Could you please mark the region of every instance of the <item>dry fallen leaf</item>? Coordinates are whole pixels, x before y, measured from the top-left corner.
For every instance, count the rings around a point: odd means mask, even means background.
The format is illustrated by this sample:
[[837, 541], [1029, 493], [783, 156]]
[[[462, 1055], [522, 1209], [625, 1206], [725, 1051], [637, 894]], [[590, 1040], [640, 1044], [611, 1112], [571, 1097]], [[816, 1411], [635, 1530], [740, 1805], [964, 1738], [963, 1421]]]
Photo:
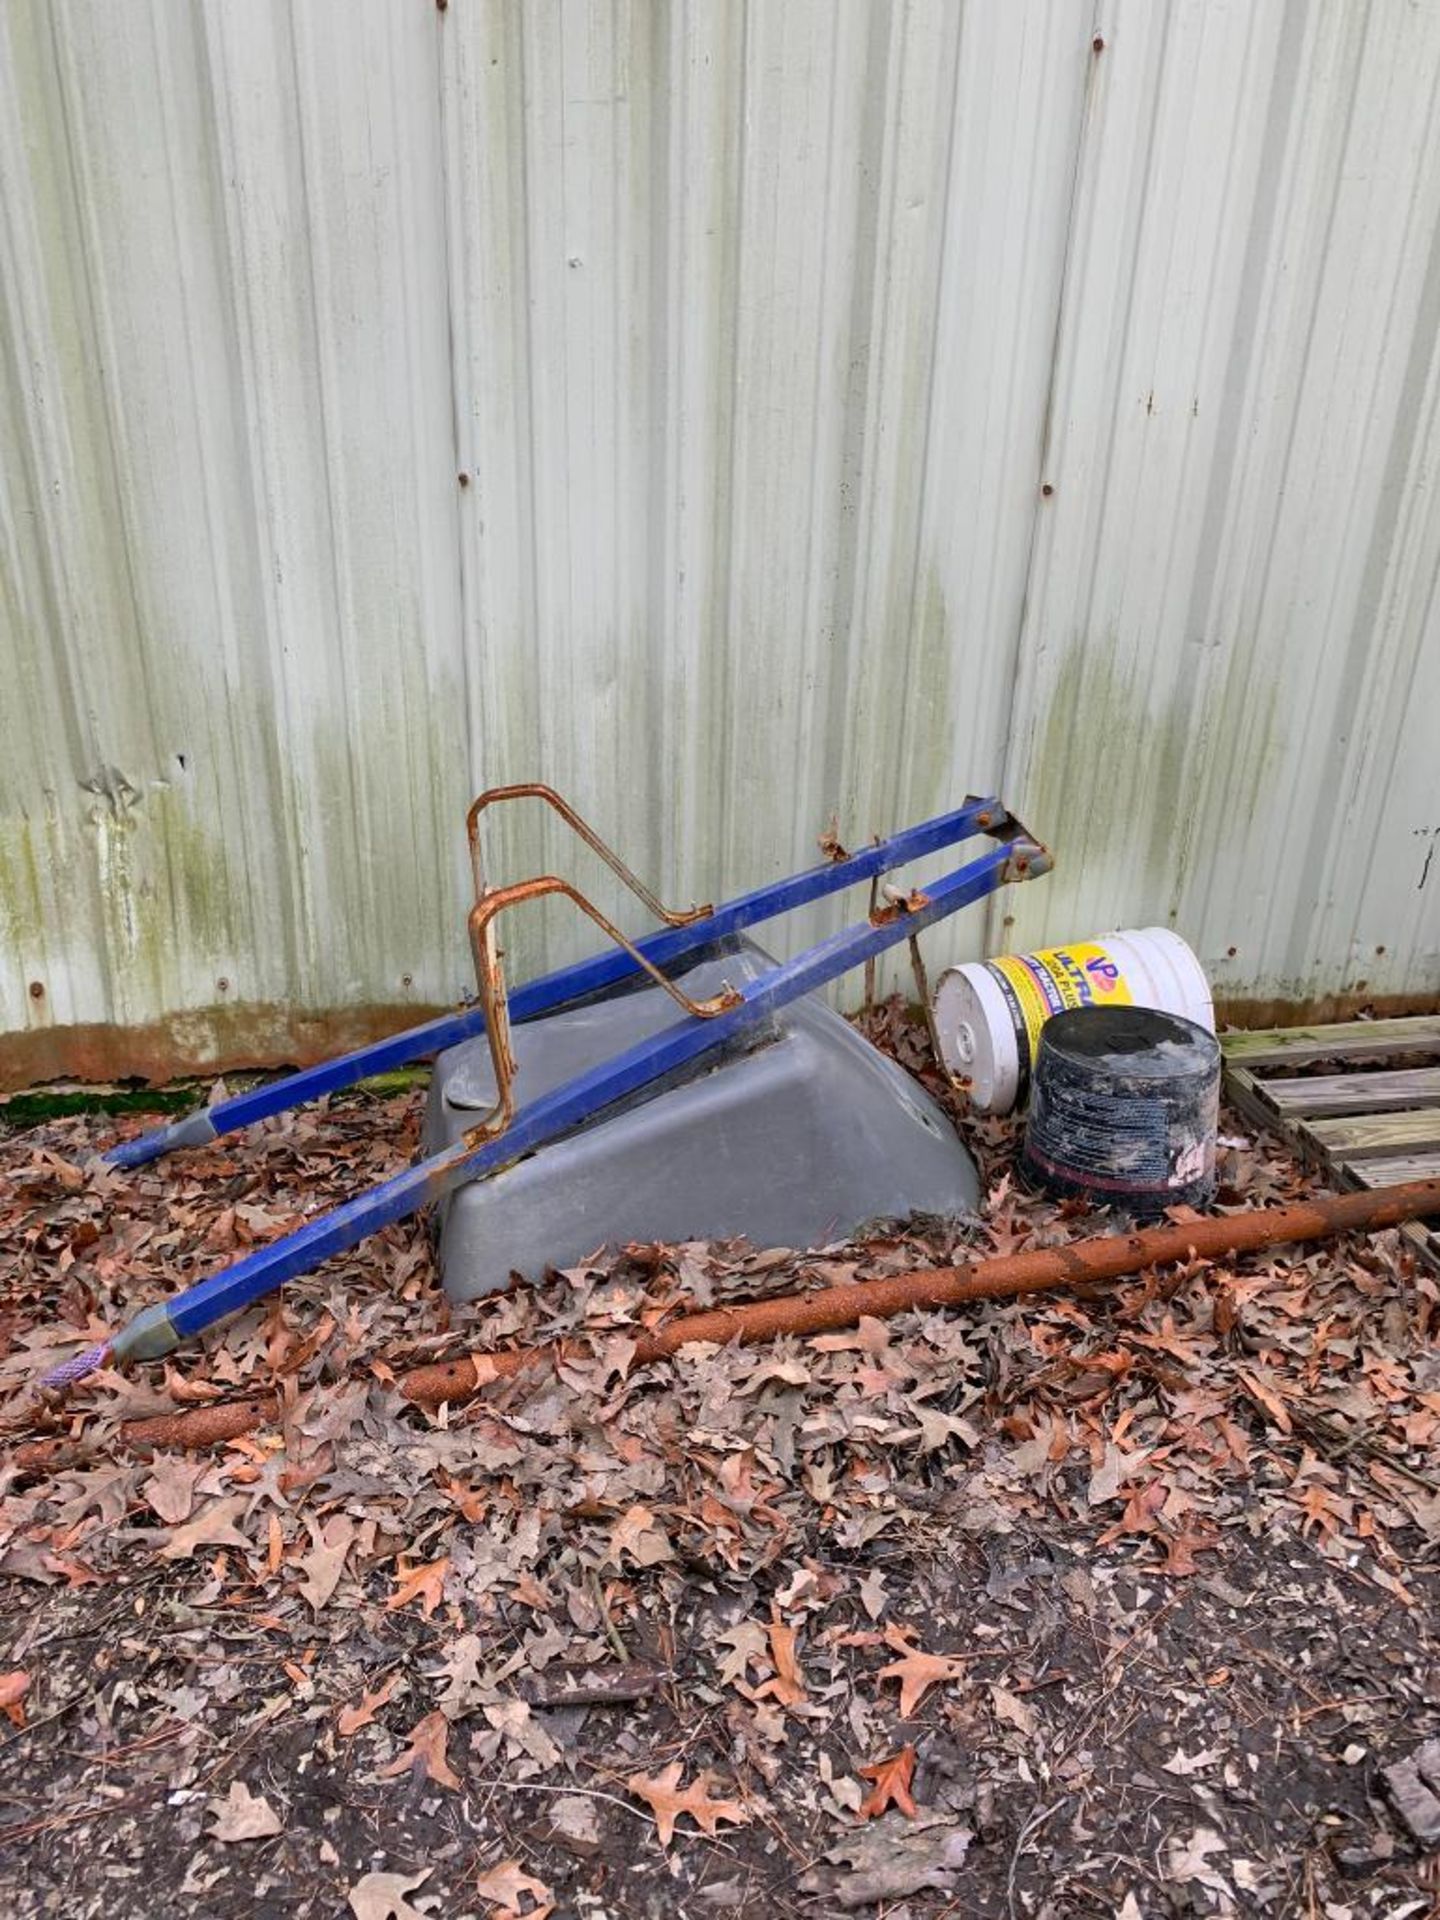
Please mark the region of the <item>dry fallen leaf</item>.
[[679, 1789], [682, 1764], [677, 1760], [653, 1778], [637, 1773], [629, 1777], [626, 1784], [629, 1791], [649, 1804], [655, 1815], [661, 1844], [667, 1846], [672, 1837], [678, 1815], [688, 1812], [706, 1833], [714, 1835], [721, 1819], [737, 1824], [747, 1824], [751, 1817], [740, 1802], [710, 1798], [708, 1794], [709, 1774], [704, 1772], [689, 1788]]
[[31, 1683], [31, 1676], [24, 1669], [17, 1669], [0, 1675], [0, 1708], [15, 1727], [23, 1728], [25, 1724], [25, 1712], [22, 1701]]
[[223, 1800], [217, 1798], [210, 1801], [208, 1810], [217, 1817], [208, 1831], [212, 1837], [223, 1842], [237, 1842], [271, 1837], [281, 1832], [283, 1823], [264, 1796], [254, 1795], [243, 1782], [237, 1779], [232, 1782], [227, 1795]]
[[928, 1888], [952, 1894], [974, 1836], [972, 1830], [942, 1815], [922, 1812], [913, 1823], [899, 1828], [892, 1823], [854, 1828], [798, 1882], [802, 1891], [823, 1897], [823, 1914], [885, 1906]]
[[484, 1644], [476, 1634], [462, 1634], [448, 1649], [441, 1670], [447, 1684], [439, 1697], [439, 1705], [449, 1719], [456, 1720], [464, 1717], [487, 1692], [485, 1677], [486, 1667]]
[[50, 1553], [45, 1556], [45, 1563], [50, 1571], [63, 1575], [70, 1590], [90, 1584], [103, 1584], [102, 1576], [80, 1561], [60, 1554]]
[[865, 1819], [878, 1817], [892, 1804], [908, 1817], [915, 1818], [917, 1806], [910, 1789], [916, 1762], [916, 1751], [913, 1745], [907, 1745], [898, 1751], [873, 1764], [858, 1769], [860, 1777], [873, 1782], [872, 1791], [858, 1809], [858, 1818]]
[[770, 1656], [776, 1670], [775, 1676], [756, 1690], [756, 1698], [774, 1697], [784, 1706], [793, 1707], [806, 1699], [806, 1688], [796, 1655], [797, 1634], [795, 1630], [785, 1625], [776, 1614], [768, 1630]]
[[1010, 1724], [1028, 1738], [1033, 1738], [1037, 1731], [1038, 1724], [1033, 1710], [1017, 1695], [1001, 1685], [995, 1684], [990, 1687], [991, 1704], [997, 1718]]
[[380, 1688], [373, 1692], [363, 1692], [360, 1705], [342, 1709], [337, 1720], [337, 1730], [341, 1738], [348, 1738], [373, 1721], [379, 1709], [388, 1702], [399, 1683], [401, 1676], [397, 1671], [389, 1677]]
[[534, 1717], [527, 1702], [518, 1698], [484, 1704], [482, 1711], [490, 1725], [504, 1734], [514, 1750], [525, 1752], [542, 1767], [551, 1768], [561, 1764], [562, 1754], [540, 1720]]
[[1194, 1880], [1228, 1897], [1231, 1891], [1226, 1878], [1210, 1865], [1209, 1855], [1226, 1851], [1224, 1837], [1214, 1828], [1201, 1825], [1196, 1827], [1189, 1840], [1184, 1842], [1177, 1834], [1169, 1840], [1167, 1848], [1167, 1868], [1170, 1879], [1176, 1882]]
[[[554, 1911], [551, 1890], [540, 1881], [525, 1872], [518, 1861], [513, 1859], [502, 1862], [477, 1877], [474, 1890], [485, 1900], [495, 1903], [500, 1910], [493, 1916], [493, 1920], [519, 1920], [523, 1912], [528, 1920], [543, 1920]], [[522, 1896], [535, 1903], [521, 1909]]]
[[717, 1643], [730, 1649], [718, 1663], [718, 1676], [722, 1685], [733, 1686], [744, 1677], [750, 1665], [762, 1661], [768, 1650], [768, 1637], [764, 1629], [755, 1621], [744, 1621], [715, 1635]]
[[1195, 1553], [1218, 1551], [1221, 1537], [1213, 1530], [1181, 1531], [1173, 1535], [1163, 1537], [1167, 1555], [1160, 1570], [1174, 1576], [1187, 1576], [1198, 1572]]
[[550, 1811], [550, 1822], [555, 1831], [585, 1848], [597, 1847], [602, 1839], [594, 1803], [581, 1793], [566, 1793], [555, 1798]]
[[446, 1748], [450, 1724], [442, 1713], [436, 1710], [422, 1718], [406, 1737], [410, 1744], [399, 1756], [378, 1771], [378, 1778], [387, 1779], [418, 1768], [422, 1776], [454, 1791], [461, 1791], [462, 1782], [449, 1766]]
[[368, 1873], [349, 1890], [348, 1903], [356, 1920], [427, 1920], [427, 1916], [408, 1903], [404, 1895], [422, 1885], [430, 1877], [431, 1867], [412, 1875], [378, 1872]]
[[189, 1522], [176, 1528], [159, 1552], [163, 1559], [179, 1559], [189, 1557], [205, 1546], [233, 1547], [249, 1552], [253, 1544], [236, 1528], [235, 1522], [248, 1505], [248, 1496], [236, 1495], [213, 1501]]
[[342, 1574], [356, 1531], [353, 1523], [343, 1515], [335, 1515], [328, 1520], [321, 1534], [312, 1529], [313, 1548], [299, 1561], [306, 1575], [300, 1586], [300, 1591], [315, 1612], [321, 1611], [331, 1598]]
[[430, 1618], [441, 1601], [444, 1580], [450, 1566], [450, 1556], [443, 1556], [434, 1561], [411, 1568], [402, 1568], [399, 1573], [395, 1590], [385, 1603], [385, 1611], [396, 1611], [417, 1597], [421, 1599], [425, 1619]]
[[[931, 1686], [963, 1677], [966, 1671], [964, 1659], [928, 1654], [922, 1651], [905, 1651], [902, 1658], [881, 1669], [876, 1677], [880, 1681], [893, 1678], [900, 1683], [900, 1713], [902, 1718], [909, 1718]], [[886, 1635], [892, 1645], [902, 1649], [906, 1644], [897, 1633]]]
[[1257, 1371], [1236, 1367], [1235, 1372], [1237, 1379], [1254, 1400], [1269, 1413], [1282, 1433], [1288, 1435], [1292, 1430], [1292, 1423], [1287, 1409], [1275, 1388], [1273, 1377], [1270, 1382], [1261, 1379]]
[[188, 1519], [192, 1510], [196, 1484], [209, 1468], [207, 1461], [187, 1461], [178, 1455], [161, 1453], [153, 1460], [150, 1475], [141, 1487], [141, 1494], [150, 1508], [163, 1523], [175, 1527]]
[[618, 1568], [621, 1564], [623, 1555], [628, 1554], [639, 1566], [648, 1566], [673, 1558], [673, 1551], [662, 1523], [651, 1510], [640, 1504], [634, 1504], [615, 1522], [611, 1532], [607, 1557]]
[[877, 1569], [870, 1569], [863, 1577], [859, 1586], [859, 1596], [869, 1618], [874, 1622], [879, 1619], [887, 1603], [885, 1576]]

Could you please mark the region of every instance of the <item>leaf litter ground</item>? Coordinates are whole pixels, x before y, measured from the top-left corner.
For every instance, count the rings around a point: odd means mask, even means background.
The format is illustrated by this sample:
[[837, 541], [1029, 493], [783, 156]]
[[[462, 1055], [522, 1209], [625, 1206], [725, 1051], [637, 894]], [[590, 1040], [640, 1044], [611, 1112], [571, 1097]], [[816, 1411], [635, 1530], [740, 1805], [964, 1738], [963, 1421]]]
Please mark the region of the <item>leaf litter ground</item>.
[[[632, 1369], [634, 1334], [677, 1310], [1051, 1242], [1110, 1224], [1016, 1187], [1010, 1124], [962, 1122], [986, 1177], [982, 1220], [890, 1227], [814, 1256], [728, 1244], [629, 1248], [488, 1303], [447, 1311], [422, 1223], [392, 1229], [163, 1367], [100, 1376], [59, 1415], [36, 1410], [27, 1383], [72, 1346], [402, 1164], [416, 1151], [420, 1095], [341, 1099], [128, 1176], [95, 1162], [116, 1123], [77, 1117], [0, 1135], [0, 1377], [7, 1418], [0, 1514], [0, 1878], [12, 1915], [523, 1916], [1123, 1915], [1426, 1915], [1440, 1880], [1420, 1773], [1408, 1819], [1386, 1777], [1440, 1731], [1440, 1376], [1436, 1287], [1393, 1235], [1144, 1277], [1111, 1291], [862, 1323], [854, 1332]], [[582, 1356], [430, 1420], [399, 1401], [394, 1376], [432, 1357], [561, 1336]], [[273, 1423], [211, 1452], [134, 1455], [118, 1442], [122, 1420], [267, 1389], [281, 1395]], [[1221, 1204], [1276, 1204], [1305, 1190], [1306, 1175], [1227, 1118]], [[871, 1035], [939, 1090], [922, 1034], [894, 1003], [869, 1016]]]

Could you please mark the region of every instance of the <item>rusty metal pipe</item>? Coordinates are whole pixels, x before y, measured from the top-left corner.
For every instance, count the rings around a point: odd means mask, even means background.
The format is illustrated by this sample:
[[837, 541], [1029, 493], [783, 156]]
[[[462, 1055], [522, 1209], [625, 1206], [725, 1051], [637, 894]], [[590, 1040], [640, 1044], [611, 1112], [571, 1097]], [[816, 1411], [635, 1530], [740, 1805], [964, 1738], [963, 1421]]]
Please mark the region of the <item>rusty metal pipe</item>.
[[[1214, 1260], [1285, 1244], [1326, 1239], [1348, 1231], [1376, 1231], [1440, 1213], [1440, 1178], [1324, 1197], [1284, 1207], [1207, 1217], [975, 1262], [795, 1294], [687, 1315], [638, 1338], [633, 1364], [646, 1364], [672, 1356], [684, 1345], [698, 1342], [755, 1344], [781, 1335], [807, 1336], [855, 1325], [861, 1317], [887, 1318], [908, 1310], [925, 1310], [1109, 1282], [1164, 1264], [1191, 1258]], [[463, 1401], [493, 1381], [514, 1377], [528, 1368], [552, 1365], [568, 1349], [560, 1342], [542, 1346], [471, 1355], [414, 1369], [398, 1380], [407, 1400], [424, 1407]], [[187, 1413], [130, 1424], [121, 1433], [129, 1444], [199, 1446], [238, 1436], [258, 1424], [276, 1404], [272, 1398], [203, 1408]]]
[[[918, 1270], [884, 1279], [816, 1290], [687, 1315], [639, 1338], [633, 1364], [644, 1364], [673, 1355], [681, 1346], [695, 1342], [752, 1344], [785, 1335], [807, 1336], [855, 1325], [861, 1317], [888, 1318], [907, 1310], [928, 1310], [1100, 1283], [1187, 1258], [1215, 1259], [1289, 1242], [1326, 1238], [1348, 1230], [1377, 1230], [1428, 1213], [1440, 1213], [1440, 1178], [1394, 1187], [1329, 1196], [1281, 1209], [1265, 1209], [1089, 1239], [950, 1268]], [[401, 1392], [420, 1405], [464, 1398], [495, 1379], [512, 1376], [526, 1367], [552, 1361], [562, 1349], [551, 1346], [469, 1356], [416, 1370], [400, 1379]]]

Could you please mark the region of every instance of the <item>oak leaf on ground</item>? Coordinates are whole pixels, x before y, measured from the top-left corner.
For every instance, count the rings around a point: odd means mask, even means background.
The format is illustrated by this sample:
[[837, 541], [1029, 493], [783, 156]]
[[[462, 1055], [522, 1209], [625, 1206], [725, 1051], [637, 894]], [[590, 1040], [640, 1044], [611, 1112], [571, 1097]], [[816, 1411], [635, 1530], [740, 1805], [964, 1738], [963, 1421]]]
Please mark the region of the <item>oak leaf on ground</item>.
[[395, 1590], [385, 1603], [385, 1611], [397, 1611], [416, 1598], [421, 1599], [424, 1618], [430, 1618], [440, 1603], [444, 1580], [451, 1564], [449, 1556], [441, 1556], [437, 1560], [412, 1567], [400, 1566]]
[[483, 1715], [491, 1726], [504, 1734], [512, 1749], [526, 1753], [542, 1767], [551, 1768], [561, 1764], [562, 1753], [539, 1719], [534, 1716], [527, 1701], [518, 1699], [507, 1699], [483, 1704]]
[[24, 1728], [25, 1714], [22, 1700], [32, 1681], [29, 1673], [23, 1669], [16, 1669], [0, 1675], [0, 1709], [16, 1728]]
[[210, 1469], [207, 1461], [186, 1461], [177, 1455], [161, 1453], [153, 1460], [150, 1474], [140, 1488], [141, 1496], [157, 1518], [167, 1525], [178, 1526], [189, 1518], [193, 1507], [195, 1488], [198, 1481]]
[[858, 1810], [858, 1817], [862, 1819], [876, 1818], [893, 1805], [909, 1818], [915, 1818], [917, 1806], [910, 1790], [916, 1763], [916, 1751], [913, 1745], [907, 1745], [873, 1764], [858, 1769], [860, 1777], [873, 1783], [871, 1791]]
[[360, 1705], [342, 1708], [337, 1721], [337, 1729], [341, 1738], [348, 1738], [373, 1721], [378, 1711], [391, 1697], [399, 1683], [401, 1675], [397, 1672], [389, 1676], [380, 1688], [373, 1692], [363, 1691]]
[[356, 1533], [355, 1525], [343, 1515], [334, 1515], [325, 1524], [323, 1532], [312, 1525], [312, 1549], [299, 1560], [305, 1574], [299, 1589], [315, 1613], [319, 1613], [330, 1600], [340, 1579]]
[[1172, 1535], [1161, 1535], [1167, 1554], [1160, 1570], [1172, 1576], [1185, 1576], [1194, 1574], [1199, 1570], [1194, 1555], [1201, 1552], [1216, 1552], [1220, 1545], [1219, 1534], [1212, 1530], [1202, 1531], [1182, 1530]]
[[617, 1567], [621, 1566], [623, 1556], [627, 1554], [640, 1566], [649, 1566], [674, 1557], [665, 1529], [653, 1511], [641, 1504], [633, 1504], [615, 1522], [611, 1530], [607, 1558]]
[[721, 1819], [738, 1825], [748, 1823], [751, 1817], [740, 1802], [710, 1798], [708, 1790], [711, 1775], [703, 1773], [688, 1788], [679, 1788], [682, 1766], [677, 1760], [654, 1777], [637, 1772], [626, 1781], [628, 1791], [649, 1804], [655, 1816], [661, 1845], [668, 1845], [674, 1833], [676, 1821], [681, 1813], [689, 1813], [706, 1833], [714, 1835]]
[[777, 1613], [768, 1630], [769, 1654], [776, 1671], [775, 1676], [756, 1690], [756, 1699], [773, 1696], [783, 1707], [794, 1707], [806, 1699], [806, 1685], [799, 1666], [796, 1650], [797, 1632], [783, 1623]]
[[[502, 1862], [478, 1876], [475, 1885], [476, 1893], [499, 1908], [492, 1920], [520, 1920], [523, 1912], [525, 1920], [545, 1920], [554, 1910], [551, 1889], [524, 1871], [518, 1860], [511, 1859]], [[520, 1900], [526, 1895], [534, 1904], [522, 1910]]]
[[348, 1892], [348, 1903], [355, 1920], [428, 1920], [426, 1916], [408, 1902], [404, 1895], [422, 1885], [430, 1876], [433, 1868], [427, 1868], [411, 1875], [382, 1872], [366, 1873]]
[[964, 1677], [967, 1665], [962, 1658], [931, 1654], [911, 1648], [905, 1635], [897, 1628], [886, 1629], [885, 1640], [903, 1656], [878, 1671], [877, 1680], [896, 1679], [900, 1686], [900, 1711], [902, 1718], [909, 1718], [931, 1686]]
[[237, 1495], [211, 1501], [200, 1513], [183, 1525], [176, 1527], [159, 1554], [164, 1559], [179, 1559], [191, 1556], [204, 1546], [229, 1546], [248, 1552], [253, 1545], [236, 1527], [235, 1522], [249, 1503], [246, 1495]]
[[253, 1794], [242, 1780], [232, 1780], [227, 1797], [211, 1799], [209, 1809], [216, 1817], [208, 1832], [212, 1837], [223, 1842], [237, 1842], [271, 1837], [281, 1832], [283, 1823], [264, 1795]]
[[387, 1779], [417, 1768], [424, 1778], [455, 1791], [462, 1790], [462, 1782], [449, 1766], [446, 1747], [450, 1724], [442, 1713], [436, 1710], [421, 1719], [406, 1737], [411, 1744], [392, 1761], [378, 1771], [378, 1778]]
[[996, 1717], [1014, 1727], [1028, 1738], [1034, 1738], [1038, 1729], [1038, 1723], [1034, 1711], [1017, 1694], [1001, 1685], [992, 1684], [989, 1689], [992, 1707]]

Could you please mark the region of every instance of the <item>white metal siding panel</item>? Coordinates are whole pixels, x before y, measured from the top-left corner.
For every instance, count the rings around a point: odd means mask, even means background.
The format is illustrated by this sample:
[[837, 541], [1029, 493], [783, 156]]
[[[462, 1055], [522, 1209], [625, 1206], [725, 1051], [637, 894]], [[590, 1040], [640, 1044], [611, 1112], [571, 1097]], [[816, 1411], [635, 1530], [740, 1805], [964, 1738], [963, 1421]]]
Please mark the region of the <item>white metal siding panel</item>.
[[225, 1000], [323, 1007], [363, 998], [404, 999], [399, 975], [411, 972], [417, 1000], [452, 993], [463, 974], [432, 936], [442, 902], [452, 922], [461, 910], [453, 820], [465, 797], [455, 489], [434, 20], [378, 1], [336, 14], [281, 6], [116, 7], [71, 3], [7, 8], [0, 71], [0, 201], [3, 205], [4, 572], [11, 748], [0, 762], [0, 912], [11, 965], [0, 971], [0, 1030], [36, 1020], [137, 1022]]
[[[860, 835], [946, 805], [959, 788], [999, 780], [1078, 130], [1090, 55], [1090, 21], [1073, 7], [969, 9], [795, 0], [784, 6], [454, 6], [446, 18], [446, 93], [462, 434], [476, 478], [463, 503], [476, 779], [514, 779], [537, 769], [586, 799], [678, 898], [736, 888], [807, 862], [829, 815]], [[517, 866], [541, 857], [538, 836], [520, 819], [496, 841]], [[789, 930], [792, 940], [842, 916], [838, 904]], [[540, 956], [517, 932], [522, 964]]]
[[[42, 1022], [149, 1022], [190, 1009], [200, 1058], [219, 1003], [321, 1010], [449, 998], [464, 981], [461, 815], [475, 785], [539, 775], [563, 787], [666, 893], [688, 902], [801, 865], [829, 814], [855, 839], [994, 786], [1057, 848], [1057, 873], [934, 937], [938, 956], [1161, 919], [1194, 939], [1223, 994], [1252, 1001], [1440, 992], [1440, 811], [1431, 738], [1440, 690], [1433, 483], [1440, 443], [1440, 12], [1427, 6], [948, 0], [534, 0], [122, 7], [18, 0], [0, 23], [0, 622], [7, 749], [0, 764], [0, 1032]], [[497, 868], [566, 861], [564, 839], [521, 812], [495, 835]], [[507, 941], [522, 969], [585, 943], [559, 915]]]
[[1440, 901], [1416, 885], [1438, 796], [1408, 686], [1436, 685], [1435, 544], [1421, 503], [1433, 432], [1440, 169], [1436, 164], [1437, 15], [1426, 9], [1191, 7], [1116, 11], [1082, 156], [1074, 241], [1077, 278], [1062, 314], [1047, 478], [1054, 486], [1031, 579], [1007, 783], [1063, 854], [1056, 877], [1014, 900], [1018, 940], [1073, 932], [1103, 920], [1169, 920], [1196, 942], [1222, 995], [1303, 1000], [1338, 992], [1424, 993], [1440, 986]]

